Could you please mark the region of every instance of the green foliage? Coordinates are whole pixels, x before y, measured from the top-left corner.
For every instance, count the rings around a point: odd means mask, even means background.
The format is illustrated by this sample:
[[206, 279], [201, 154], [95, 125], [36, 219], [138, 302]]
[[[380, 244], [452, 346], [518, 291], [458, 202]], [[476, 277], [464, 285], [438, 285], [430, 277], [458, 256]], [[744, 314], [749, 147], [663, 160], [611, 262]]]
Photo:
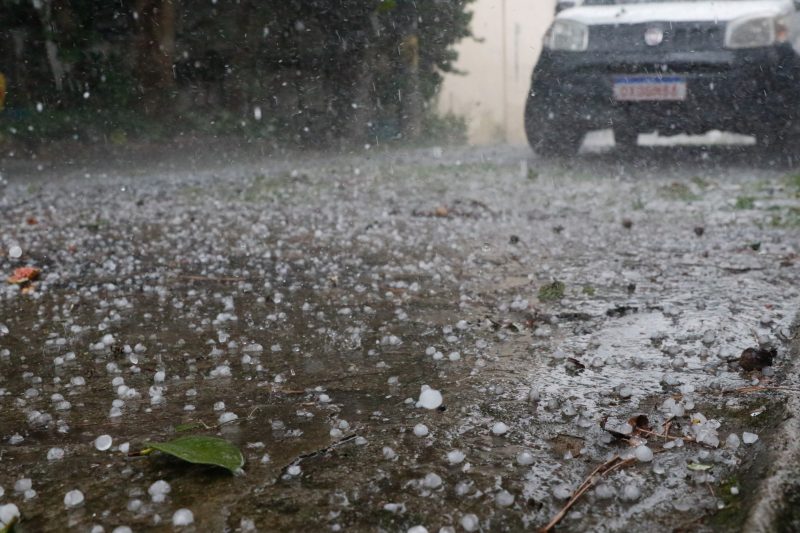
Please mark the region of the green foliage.
[[795, 194], [795, 195], [800, 196], [800, 174], [793, 174], [785, 178], [787, 185]]
[[[7, 109], [0, 117], [23, 138], [99, 135], [120, 140], [136, 134], [153, 135], [157, 129], [140, 124], [129, 113], [148, 111], [143, 121], [162, 120], [173, 134], [175, 127], [260, 138], [277, 137], [299, 144], [339, 143], [343, 138], [363, 142], [409, 137], [408, 116], [420, 115], [423, 132], [410, 132], [450, 143], [459, 142], [464, 134], [463, 124], [454, 117], [436, 117], [429, 103], [435, 98], [444, 73], [453, 71], [457, 56], [452, 45], [470, 35], [470, 0], [423, 2], [408, 0], [221, 0], [184, 0], [175, 4], [175, 21], [167, 40], [174, 41], [173, 76], [167, 80], [153, 80], [153, 63], [143, 43], [152, 42], [151, 30], [164, 31], [164, 25], [154, 15], [134, 14], [135, 2], [98, 0], [43, 0], [38, 10], [24, 0], [0, 0], [0, 65], [9, 81]], [[56, 70], [46, 49], [54, 45], [63, 73], [58, 89]], [[43, 104], [51, 123], [44, 123], [34, 114], [38, 104]], [[146, 94], [158, 93], [159, 108], [155, 114]], [[14, 35], [22, 37], [22, 54], [17, 54]], [[252, 112], [258, 105], [264, 118], [255, 121]]]
[[740, 210], [750, 210], [754, 209], [755, 205], [755, 198], [747, 196], [737, 197], [735, 204], [735, 209]]
[[147, 447], [173, 456], [189, 463], [218, 466], [227, 469], [233, 473], [239, 472], [244, 464], [244, 458], [239, 449], [224, 439], [204, 436], [187, 436], [177, 438], [171, 441], [162, 443], [146, 443]]
[[552, 302], [561, 300], [565, 294], [566, 286], [563, 282], [556, 280], [552, 281], [554, 282], [541, 286], [538, 292], [538, 299], [542, 302]]

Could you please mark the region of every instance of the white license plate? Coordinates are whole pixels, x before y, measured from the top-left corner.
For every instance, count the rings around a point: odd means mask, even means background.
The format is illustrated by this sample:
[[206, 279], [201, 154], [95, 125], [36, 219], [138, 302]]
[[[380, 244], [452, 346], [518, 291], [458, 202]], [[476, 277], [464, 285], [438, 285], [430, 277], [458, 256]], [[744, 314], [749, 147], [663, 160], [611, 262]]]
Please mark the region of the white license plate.
[[616, 101], [684, 101], [687, 96], [687, 86], [686, 79], [681, 76], [665, 76], [643, 75], [641, 76], [617, 76], [613, 78], [613, 96]]

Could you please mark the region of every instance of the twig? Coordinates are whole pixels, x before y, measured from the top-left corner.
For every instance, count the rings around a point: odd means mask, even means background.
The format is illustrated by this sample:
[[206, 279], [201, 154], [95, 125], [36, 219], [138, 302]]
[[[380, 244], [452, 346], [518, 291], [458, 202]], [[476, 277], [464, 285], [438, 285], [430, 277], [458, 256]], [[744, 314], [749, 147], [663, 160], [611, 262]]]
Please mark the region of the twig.
[[356, 438], [358, 434], [354, 433], [344, 437], [337, 441], [329, 445], [313, 451], [298, 455], [290, 462], [282, 468], [281, 472], [285, 472], [289, 467], [298, 464], [304, 460], [313, 457], [324, 454], [331, 450]]
[[723, 391], [723, 394], [745, 393], [756, 392], [780, 390], [781, 391], [796, 392], [800, 392], [800, 389], [785, 386], [769, 385], [752, 385], [750, 386], [746, 386], [734, 389], [730, 389]]
[[634, 431], [647, 435], [663, 438], [667, 440], [682, 440], [686, 442], [696, 442], [694, 438], [690, 436], [672, 436], [665, 432], [665, 434], [662, 434], [640, 428], [638, 428]]
[[225, 282], [236, 282], [245, 281], [245, 278], [235, 277], [216, 277], [196, 275], [179, 275], [176, 277], [183, 279], [194, 281], [202, 281]]
[[581, 484], [572, 496], [562, 508], [551, 520], [548, 524], [539, 530], [539, 533], [546, 533], [552, 530], [563, 518], [572, 506], [579, 500], [582, 495], [595, 485], [601, 479], [608, 474], [631, 464], [636, 461], [635, 457], [623, 460], [618, 454], [611, 458], [611, 459], [595, 468], [591, 473]]

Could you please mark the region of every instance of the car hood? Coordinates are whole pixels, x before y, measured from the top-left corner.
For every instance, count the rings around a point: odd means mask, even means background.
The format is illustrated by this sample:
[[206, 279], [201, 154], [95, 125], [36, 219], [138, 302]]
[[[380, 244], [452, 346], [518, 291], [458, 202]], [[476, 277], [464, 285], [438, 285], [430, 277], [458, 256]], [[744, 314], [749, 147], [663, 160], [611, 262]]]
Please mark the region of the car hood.
[[660, 2], [601, 6], [579, 6], [562, 11], [556, 18], [574, 20], [588, 25], [629, 24], [652, 22], [725, 22], [749, 15], [759, 14], [768, 15], [777, 15], [791, 11], [793, 8], [791, 0], [735, 0], [723, 1]]

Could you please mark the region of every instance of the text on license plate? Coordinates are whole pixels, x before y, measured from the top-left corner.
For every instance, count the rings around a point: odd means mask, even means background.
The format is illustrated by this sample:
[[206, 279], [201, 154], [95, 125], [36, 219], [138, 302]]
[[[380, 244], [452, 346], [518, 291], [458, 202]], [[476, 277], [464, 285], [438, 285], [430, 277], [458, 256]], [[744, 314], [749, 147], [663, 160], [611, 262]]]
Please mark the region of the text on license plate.
[[687, 95], [687, 86], [686, 79], [681, 76], [617, 76], [613, 78], [613, 96], [616, 101], [678, 101], [685, 100]]

